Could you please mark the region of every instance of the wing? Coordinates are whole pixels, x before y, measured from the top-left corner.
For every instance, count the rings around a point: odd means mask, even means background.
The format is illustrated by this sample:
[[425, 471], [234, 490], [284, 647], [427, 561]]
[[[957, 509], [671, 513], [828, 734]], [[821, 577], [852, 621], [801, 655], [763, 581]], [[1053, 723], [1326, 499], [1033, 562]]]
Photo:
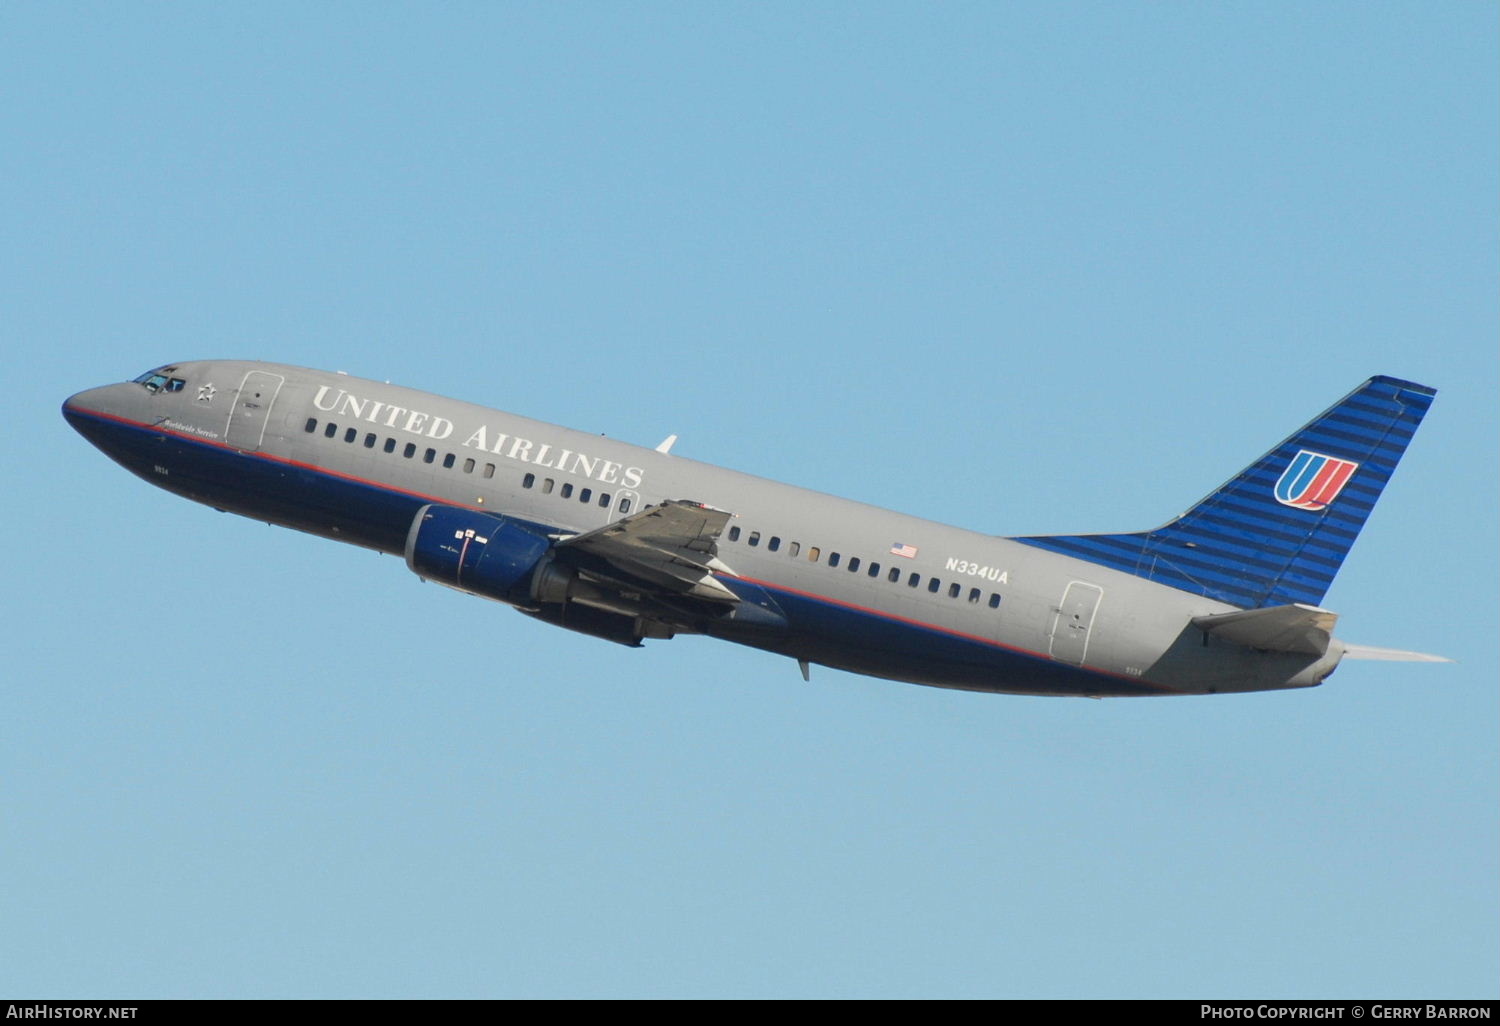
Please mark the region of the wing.
[[559, 557], [571, 559], [599, 576], [611, 577], [672, 595], [730, 605], [740, 602], [737, 596], [713, 577], [714, 570], [730, 570], [716, 558], [716, 542], [731, 514], [699, 503], [682, 500], [672, 500], [641, 510], [607, 526], [562, 540], [556, 545]]

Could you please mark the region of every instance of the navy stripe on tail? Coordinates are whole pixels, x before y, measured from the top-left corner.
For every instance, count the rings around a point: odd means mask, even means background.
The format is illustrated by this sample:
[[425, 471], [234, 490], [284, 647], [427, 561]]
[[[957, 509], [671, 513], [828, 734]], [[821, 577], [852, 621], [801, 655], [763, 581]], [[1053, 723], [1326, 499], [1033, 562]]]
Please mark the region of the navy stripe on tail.
[[1388, 377], [1374, 377], [1180, 517], [1148, 533], [1031, 537], [1014, 539], [1245, 608], [1298, 603], [1318, 606], [1432, 401], [1436, 389]]

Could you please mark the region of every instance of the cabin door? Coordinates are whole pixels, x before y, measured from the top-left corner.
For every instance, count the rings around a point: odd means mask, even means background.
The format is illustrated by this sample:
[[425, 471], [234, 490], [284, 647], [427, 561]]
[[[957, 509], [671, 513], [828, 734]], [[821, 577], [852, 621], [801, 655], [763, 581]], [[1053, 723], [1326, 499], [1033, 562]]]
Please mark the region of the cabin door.
[[226, 442], [242, 451], [257, 451], [261, 446], [272, 406], [284, 382], [283, 376], [260, 371], [249, 371], [239, 387], [226, 427]]
[[1085, 659], [1091, 627], [1102, 595], [1102, 589], [1091, 584], [1075, 581], [1068, 585], [1053, 620], [1050, 643], [1050, 653], [1055, 659], [1081, 666]]

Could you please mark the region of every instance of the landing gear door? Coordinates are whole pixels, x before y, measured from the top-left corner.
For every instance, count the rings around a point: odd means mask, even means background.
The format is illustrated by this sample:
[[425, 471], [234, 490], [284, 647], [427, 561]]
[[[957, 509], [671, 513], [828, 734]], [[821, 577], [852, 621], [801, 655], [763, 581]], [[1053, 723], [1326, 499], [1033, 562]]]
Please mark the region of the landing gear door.
[[1067, 586], [1059, 608], [1055, 612], [1052, 626], [1049, 651], [1054, 659], [1081, 666], [1086, 657], [1090, 632], [1102, 594], [1102, 589], [1092, 584], [1075, 581]]
[[245, 376], [237, 392], [226, 427], [226, 442], [242, 451], [257, 451], [261, 446], [273, 404], [285, 380], [283, 376], [261, 371], [250, 371]]

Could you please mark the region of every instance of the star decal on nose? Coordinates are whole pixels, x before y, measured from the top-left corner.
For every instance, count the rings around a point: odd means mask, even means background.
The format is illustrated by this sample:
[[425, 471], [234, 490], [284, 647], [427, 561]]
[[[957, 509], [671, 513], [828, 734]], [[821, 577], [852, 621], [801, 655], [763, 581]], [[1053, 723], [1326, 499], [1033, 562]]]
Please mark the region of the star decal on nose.
[[217, 390], [211, 383], [207, 383], [199, 387], [197, 398], [199, 402], [212, 402]]

